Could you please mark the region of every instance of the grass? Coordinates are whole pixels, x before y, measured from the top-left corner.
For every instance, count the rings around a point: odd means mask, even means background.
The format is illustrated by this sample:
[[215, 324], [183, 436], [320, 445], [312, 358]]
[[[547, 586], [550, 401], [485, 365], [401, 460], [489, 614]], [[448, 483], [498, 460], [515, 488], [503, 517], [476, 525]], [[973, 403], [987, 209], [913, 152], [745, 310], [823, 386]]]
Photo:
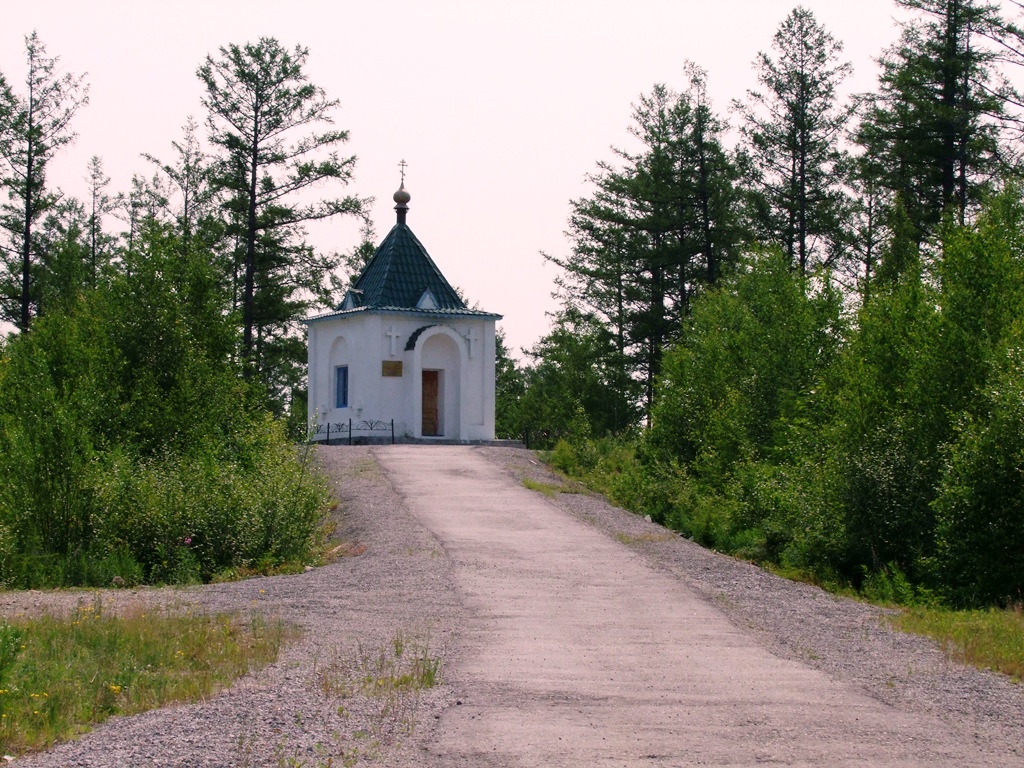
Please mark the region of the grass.
[[656, 543], [678, 539], [678, 535], [670, 531], [664, 531], [662, 532], [644, 533], [635, 535], [622, 532], [617, 532], [613, 535], [618, 541], [628, 546], [632, 546], [647, 543]]
[[926, 636], [936, 640], [950, 657], [958, 661], [1005, 674], [1017, 683], [1024, 679], [1024, 608], [1019, 605], [1013, 608], [962, 611], [930, 607], [915, 607], [904, 610], [890, 619], [896, 627], [904, 631]]
[[388, 645], [369, 651], [360, 646], [357, 655], [354, 667], [337, 659], [319, 670], [317, 677], [318, 683], [326, 696], [346, 698], [358, 694], [385, 698], [397, 693], [434, 688], [440, 681], [440, 660], [430, 656], [429, 637], [425, 640], [411, 638], [402, 632], [397, 632]]
[[578, 488], [566, 485], [556, 485], [530, 479], [531, 478], [522, 478], [522, 485], [528, 489], [539, 492], [549, 498], [554, 498], [558, 493], [575, 494], [580, 492]]
[[295, 634], [281, 622], [267, 622], [260, 616], [182, 614], [138, 609], [123, 616], [107, 615], [99, 598], [89, 603], [80, 603], [72, 615], [0, 620], [0, 754], [17, 754], [44, 749], [59, 741], [70, 739], [112, 716], [134, 714], [173, 702], [203, 700], [249, 671], [274, 661], [282, 644]]
[[[429, 634], [424, 639], [398, 631], [388, 644], [369, 650], [360, 645], [354, 656], [339, 649], [328, 663], [318, 667], [314, 677], [317, 686], [326, 697], [340, 699], [339, 714], [359, 710], [367, 713], [371, 731], [363, 735], [372, 744], [379, 745], [393, 740], [401, 733], [411, 734], [415, 729], [420, 693], [441, 683], [441, 661], [431, 654]], [[361, 751], [367, 749], [364, 745], [356, 747]]]

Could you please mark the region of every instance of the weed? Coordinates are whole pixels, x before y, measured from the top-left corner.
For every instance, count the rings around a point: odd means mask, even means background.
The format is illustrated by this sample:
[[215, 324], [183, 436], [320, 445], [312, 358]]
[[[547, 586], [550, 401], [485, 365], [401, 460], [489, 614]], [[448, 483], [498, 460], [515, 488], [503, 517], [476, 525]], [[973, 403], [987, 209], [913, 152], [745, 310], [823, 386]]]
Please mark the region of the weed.
[[401, 658], [405, 645], [405, 638], [404, 633], [400, 630], [398, 630], [395, 635], [392, 642], [396, 659], [397, 658]]
[[950, 657], [956, 660], [1005, 674], [1018, 683], [1024, 678], [1024, 614], [1016, 608], [961, 611], [932, 607], [913, 607], [888, 618], [899, 629], [935, 639]]
[[372, 458], [366, 458], [358, 461], [353, 468], [354, 473], [361, 475], [367, 475], [375, 477], [384, 477], [383, 471], [379, 464]]
[[[122, 616], [107, 615], [99, 599], [81, 604], [67, 617], [45, 616], [0, 624], [0, 655], [9, 660], [0, 680], [0, 753], [17, 754], [46, 747], [69, 738], [114, 715], [139, 713], [171, 702], [201, 700], [250, 671], [276, 659], [280, 646], [295, 633], [280, 622], [266, 622], [261, 616], [203, 615], [146, 612], [142, 608]], [[13, 637], [20, 638], [12, 659], [9, 650]]]
[[[362, 736], [380, 743], [400, 732], [413, 733], [420, 692], [434, 687], [440, 683], [441, 660], [431, 654], [429, 635], [421, 639], [399, 629], [387, 644], [375, 649], [368, 649], [360, 645], [354, 655], [337, 650], [330, 662], [314, 670], [315, 683], [325, 696], [344, 699], [346, 703], [338, 707], [339, 714], [360, 709], [370, 712], [371, 732], [364, 732]], [[358, 731], [352, 738], [361, 737]]]
[[618, 541], [629, 546], [647, 543], [655, 543], [678, 539], [678, 537], [675, 533], [668, 531], [660, 531], [658, 532], [646, 533], [634, 535], [623, 532], [616, 532], [614, 535]]
[[557, 485], [547, 483], [533, 480], [529, 478], [523, 478], [522, 483], [527, 489], [539, 492], [550, 499], [560, 493], [573, 494], [581, 492], [576, 488], [565, 484]]
[[23, 648], [22, 641], [22, 631], [3, 621], [0, 625], [0, 686], [4, 683], [17, 657]]

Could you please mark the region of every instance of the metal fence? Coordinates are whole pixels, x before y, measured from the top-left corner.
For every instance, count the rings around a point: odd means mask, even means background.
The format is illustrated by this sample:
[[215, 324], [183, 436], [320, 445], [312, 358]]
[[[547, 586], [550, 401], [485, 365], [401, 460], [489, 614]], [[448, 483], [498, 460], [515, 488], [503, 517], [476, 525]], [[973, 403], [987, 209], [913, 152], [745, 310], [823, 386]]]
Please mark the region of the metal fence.
[[352, 446], [355, 434], [373, 437], [373, 433], [389, 433], [391, 445], [395, 443], [394, 420], [387, 421], [379, 420], [366, 420], [354, 421], [350, 419], [346, 422], [325, 423], [315, 425], [310, 431], [308, 439], [310, 443], [319, 442], [329, 445], [333, 439], [335, 445], [344, 442]]

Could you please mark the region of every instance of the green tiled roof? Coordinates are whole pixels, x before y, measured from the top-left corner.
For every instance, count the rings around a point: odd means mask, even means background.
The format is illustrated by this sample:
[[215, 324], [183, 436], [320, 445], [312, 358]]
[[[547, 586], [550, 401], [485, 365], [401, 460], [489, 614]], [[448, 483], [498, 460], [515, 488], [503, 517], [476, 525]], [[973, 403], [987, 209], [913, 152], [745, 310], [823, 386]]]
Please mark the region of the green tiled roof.
[[465, 310], [466, 306], [432, 260], [424, 247], [405, 223], [397, 223], [381, 243], [357, 280], [349, 294], [359, 308], [415, 309], [427, 289], [431, 292], [436, 310]]

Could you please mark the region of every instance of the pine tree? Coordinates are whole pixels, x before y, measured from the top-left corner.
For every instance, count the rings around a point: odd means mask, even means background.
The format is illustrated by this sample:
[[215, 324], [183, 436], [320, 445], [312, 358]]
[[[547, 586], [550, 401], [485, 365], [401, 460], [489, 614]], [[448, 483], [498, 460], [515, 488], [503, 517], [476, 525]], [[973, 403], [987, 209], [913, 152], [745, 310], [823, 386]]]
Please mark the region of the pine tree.
[[101, 159], [94, 155], [89, 161], [87, 181], [89, 187], [88, 210], [88, 223], [91, 284], [96, 285], [100, 271], [109, 257], [109, 250], [115, 238], [103, 232], [103, 219], [115, 209], [115, 201], [106, 191], [111, 179], [105, 174]]
[[722, 275], [723, 269], [735, 259], [737, 245], [745, 236], [740, 223], [737, 168], [723, 148], [722, 136], [726, 129], [725, 123], [713, 112], [707, 92], [707, 74], [703, 69], [689, 61], [684, 67], [691, 83], [684, 95], [692, 104], [692, 123], [681, 144], [684, 168], [688, 163], [692, 173], [690, 205], [694, 212], [699, 233], [696, 243], [706, 271], [704, 282], [710, 286], [716, 284]]
[[622, 369], [645, 383], [646, 399], [650, 402], [663, 348], [673, 339], [695, 293], [718, 279], [724, 264], [732, 260], [739, 235], [736, 212], [735, 169], [720, 143], [724, 125], [712, 112], [706, 93], [706, 75], [698, 67], [688, 65], [689, 88], [680, 95], [660, 84], [634, 104], [632, 134], [640, 141], [639, 153], [612, 148], [620, 164], [600, 162], [596, 173], [589, 177], [596, 188], [594, 196], [573, 201], [569, 235], [573, 241], [572, 255], [564, 259], [547, 257], [566, 272], [557, 282], [565, 308], [592, 315], [609, 326]]
[[915, 246], [932, 236], [947, 209], [962, 223], [989, 189], [1001, 166], [999, 136], [1007, 102], [1015, 97], [995, 68], [999, 57], [991, 45], [1007, 40], [1013, 29], [1001, 17], [995, 4], [973, 0], [896, 0], [901, 7], [918, 12], [916, 17], [904, 25], [899, 41], [882, 56], [879, 93], [864, 98], [857, 140], [872, 161], [877, 185], [889, 191], [912, 227]]
[[779, 244], [803, 274], [814, 262], [827, 263], [835, 257], [838, 243], [842, 241], [842, 212], [845, 204], [841, 182], [842, 154], [839, 144], [852, 110], [837, 103], [837, 88], [852, 71], [851, 64], [838, 62], [843, 46], [817, 22], [811, 11], [798, 5], [782, 22], [773, 39], [774, 56], [761, 52], [754, 63], [763, 90], [748, 91], [746, 101], [733, 103], [742, 118], [741, 131], [749, 158], [748, 181], [759, 199], [752, 208], [761, 237], [768, 243]]
[[328, 99], [322, 89], [308, 82], [304, 70], [309, 50], [298, 45], [290, 52], [274, 38], [261, 38], [257, 43], [221, 48], [219, 58], [208, 57], [196, 72], [204, 87], [210, 140], [221, 151], [215, 162], [214, 184], [222, 191], [229, 224], [238, 239], [241, 278], [242, 352], [246, 376], [257, 374], [274, 390], [292, 375], [286, 361], [299, 352], [294, 340], [295, 322], [308, 304], [301, 291], [319, 292], [332, 263], [314, 253], [305, 243], [303, 223], [361, 211], [364, 201], [352, 196], [305, 203], [294, 202], [296, 195], [330, 179], [343, 185], [351, 180], [355, 157], [339, 158], [335, 149], [349, 139], [346, 131], [314, 129], [333, 123], [331, 112], [339, 102]]
[[37, 257], [33, 266], [33, 294], [37, 318], [71, 308], [81, 301], [86, 290], [96, 288], [92, 264], [89, 231], [89, 216], [83, 203], [74, 197], [65, 197], [49, 210], [37, 228], [33, 238]]
[[142, 155], [157, 167], [168, 181], [169, 192], [167, 196], [168, 212], [176, 223], [180, 235], [182, 255], [187, 255], [191, 250], [193, 238], [210, 227], [212, 219], [217, 218], [217, 196], [213, 186], [213, 170], [211, 160], [201, 147], [197, 133], [199, 125], [190, 116], [183, 127], [183, 140], [171, 142], [176, 158], [174, 163], [166, 163], [149, 154]]
[[28, 332], [37, 304], [37, 294], [33, 285], [33, 270], [37, 258], [35, 230], [43, 215], [57, 203], [59, 196], [46, 188], [46, 173], [48, 165], [57, 152], [76, 138], [69, 125], [78, 108], [88, 102], [88, 89], [82, 76], [59, 73], [57, 57], [46, 57], [46, 47], [34, 32], [25, 39], [28, 66], [24, 94], [13, 94], [5, 82], [0, 84], [0, 134], [0, 184], [7, 189], [9, 201], [1, 207], [0, 224], [6, 231], [10, 245], [3, 250], [0, 265], [0, 317], [16, 323], [21, 332]]

